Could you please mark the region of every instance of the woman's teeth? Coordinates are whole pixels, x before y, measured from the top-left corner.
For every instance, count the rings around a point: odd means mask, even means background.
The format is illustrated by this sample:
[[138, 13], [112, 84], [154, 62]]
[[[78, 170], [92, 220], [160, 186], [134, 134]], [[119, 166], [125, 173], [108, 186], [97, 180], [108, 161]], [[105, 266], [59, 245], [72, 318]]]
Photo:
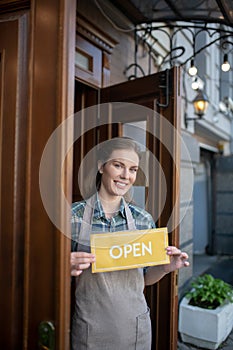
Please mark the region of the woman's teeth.
[[119, 182], [115, 182], [117, 186], [122, 187], [122, 188], [126, 186], [126, 184], [124, 183]]

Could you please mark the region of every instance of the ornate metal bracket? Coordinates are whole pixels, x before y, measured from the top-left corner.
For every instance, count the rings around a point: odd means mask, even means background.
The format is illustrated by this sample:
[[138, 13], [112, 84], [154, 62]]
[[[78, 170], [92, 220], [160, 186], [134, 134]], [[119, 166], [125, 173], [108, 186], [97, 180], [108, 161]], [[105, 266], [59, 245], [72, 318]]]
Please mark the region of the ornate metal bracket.
[[[221, 25], [217, 28], [210, 24], [204, 23], [198, 23], [186, 25], [177, 23], [173, 24], [169, 23], [164, 25], [154, 24], [144, 24], [136, 27], [135, 32], [135, 45], [134, 62], [127, 67], [124, 72], [128, 79], [132, 79], [151, 74], [151, 61], [153, 61], [158, 54], [155, 48], [155, 44], [159, 43], [159, 33], [162, 33], [167, 36], [169, 43], [168, 53], [162, 58], [162, 61], [158, 68], [160, 70], [164, 69], [165, 64], [169, 64], [170, 68], [177, 64], [184, 66], [189, 61], [202, 51], [215, 43], [219, 42], [223, 51], [227, 51], [229, 45], [233, 45], [233, 28], [227, 28]], [[186, 53], [186, 49], [183, 45], [177, 46], [176, 41], [177, 36], [180, 32], [188, 34], [192, 39], [192, 55], [182, 61], [182, 57]], [[138, 56], [137, 58], [139, 42], [146, 47], [148, 55], [148, 72], [147, 75], [138, 63]], [[208, 43], [200, 47], [197, 47], [198, 38], [202, 33], [206, 33], [209, 39]], [[133, 74], [128, 74], [133, 67]]]

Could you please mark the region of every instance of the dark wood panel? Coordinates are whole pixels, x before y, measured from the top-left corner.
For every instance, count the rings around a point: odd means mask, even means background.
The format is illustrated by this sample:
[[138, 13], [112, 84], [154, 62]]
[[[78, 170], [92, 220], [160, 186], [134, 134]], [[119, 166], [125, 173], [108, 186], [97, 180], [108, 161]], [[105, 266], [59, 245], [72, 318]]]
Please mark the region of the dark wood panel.
[[79, 59], [75, 60], [75, 76], [84, 81], [89, 83], [94, 86], [98, 87], [102, 87], [102, 51], [94, 45], [78, 34], [76, 37], [76, 55], [78, 54], [83, 57], [86, 61], [86, 67], [81, 67], [83, 66], [79, 63]]
[[[24, 236], [25, 222], [24, 218], [25, 182], [26, 154], [26, 129], [21, 126], [26, 124], [26, 107], [25, 103], [26, 99], [26, 74], [24, 61], [27, 59], [24, 42], [19, 40], [23, 37], [27, 37], [26, 17], [21, 17], [10, 22], [1, 22], [0, 27], [1, 74], [1, 154], [0, 158], [1, 162], [0, 167], [1, 172], [0, 177], [1, 198], [0, 217], [0, 283], [1, 287], [0, 292], [0, 300], [1, 306], [0, 323], [1, 333], [5, 335], [1, 339], [1, 348], [6, 348], [13, 349], [22, 347], [23, 319], [23, 291], [24, 263], [23, 259], [24, 253]], [[25, 90], [18, 90], [19, 85], [24, 86]], [[21, 49], [25, 53], [18, 58]], [[20, 110], [15, 109], [17, 105], [21, 106]], [[19, 157], [19, 148], [22, 154]]]
[[1, 0], [0, 7], [0, 15], [3, 14], [14, 12], [16, 12], [26, 10], [30, 8], [30, 0]]
[[[0, 217], [0, 283], [1, 287], [0, 292], [1, 314], [0, 312], [1, 343], [0, 347], [11, 349], [21, 348], [23, 341], [23, 294], [24, 260], [25, 203], [25, 187], [26, 151], [27, 114], [26, 112], [26, 85], [27, 75], [24, 65], [27, 60], [27, 48], [22, 37], [27, 38], [27, 26], [28, 20], [27, 16], [22, 16], [13, 21], [0, 23], [1, 78], [1, 106], [0, 110], [1, 116], [1, 130], [0, 183], [1, 196]], [[19, 86], [24, 86], [25, 90], [19, 90]], [[19, 57], [19, 52], [25, 53]]]

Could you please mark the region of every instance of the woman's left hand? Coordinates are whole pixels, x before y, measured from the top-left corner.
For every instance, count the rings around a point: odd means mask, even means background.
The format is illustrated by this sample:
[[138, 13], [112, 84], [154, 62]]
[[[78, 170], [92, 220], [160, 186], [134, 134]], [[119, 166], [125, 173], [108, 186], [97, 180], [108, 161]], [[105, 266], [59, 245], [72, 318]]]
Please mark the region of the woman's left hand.
[[167, 253], [170, 257], [170, 263], [148, 267], [148, 268], [145, 275], [144, 274], [145, 285], [152, 285], [160, 280], [163, 276], [167, 274], [183, 267], [188, 267], [189, 265], [188, 258], [188, 254], [173, 246], [168, 246], [166, 249]]
[[164, 267], [164, 272], [167, 273], [174, 271], [183, 267], [188, 267], [189, 265], [188, 258], [188, 254], [184, 252], [174, 246], [168, 246], [166, 249], [167, 253], [170, 257], [170, 264], [163, 265]]

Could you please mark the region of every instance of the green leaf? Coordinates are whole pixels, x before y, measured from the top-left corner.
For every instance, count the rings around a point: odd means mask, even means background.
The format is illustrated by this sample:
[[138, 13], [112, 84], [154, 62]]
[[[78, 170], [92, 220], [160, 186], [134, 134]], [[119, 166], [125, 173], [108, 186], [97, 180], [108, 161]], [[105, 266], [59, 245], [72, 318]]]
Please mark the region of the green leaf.
[[233, 302], [233, 290], [232, 286], [220, 279], [216, 278], [209, 274], [204, 274], [204, 275], [197, 277], [191, 284], [192, 289], [185, 295], [190, 299], [190, 304], [204, 308], [213, 309], [221, 305], [226, 301]]

